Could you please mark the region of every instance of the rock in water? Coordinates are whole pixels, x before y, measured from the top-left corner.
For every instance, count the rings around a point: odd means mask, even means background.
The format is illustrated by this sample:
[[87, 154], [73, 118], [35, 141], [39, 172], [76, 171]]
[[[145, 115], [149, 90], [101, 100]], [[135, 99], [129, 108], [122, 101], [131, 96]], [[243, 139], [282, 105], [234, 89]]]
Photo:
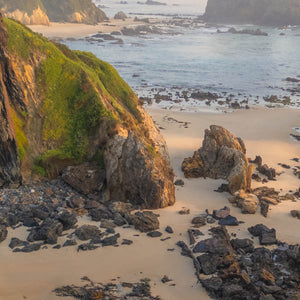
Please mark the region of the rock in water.
[[211, 125], [209, 130], [205, 130], [205, 137], [201, 148], [195, 152], [192, 158], [190, 157], [185, 159], [182, 164], [182, 169], [186, 178], [193, 177], [191, 178], [199, 177], [222, 178], [228, 180], [229, 190], [232, 194], [240, 189], [245, 190], [250, 190], [251, 184], [251, 177], [253, 169], [253, 165], [249, 165], [246, 155], [246, 151], [244, 143], [240, 138], [237, 138], [224, 128], [220, 126]]

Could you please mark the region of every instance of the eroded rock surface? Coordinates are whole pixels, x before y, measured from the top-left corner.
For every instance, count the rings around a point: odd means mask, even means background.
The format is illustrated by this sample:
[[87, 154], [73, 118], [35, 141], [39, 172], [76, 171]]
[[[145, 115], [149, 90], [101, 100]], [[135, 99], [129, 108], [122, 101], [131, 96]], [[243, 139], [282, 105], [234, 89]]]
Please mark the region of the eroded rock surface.
[[220, 126], [212, 125], [211, 124], [210, 129], [205, 130], [205, 137], [201, 148], [195, 152], [193, 156], [185, 159], [182, 164], [182, 169], [186, 178], [207, 177], [218, 179], [219, 178], [228, 179], [229, 191], [233, 193], [239, 190], [249, 190], [251, 186], [251, 177], [253, 169], [253, 165], [249, 165], [246, 155], [246, 149], [243, 141], [239, 138], [237, 138], [224, 128]]

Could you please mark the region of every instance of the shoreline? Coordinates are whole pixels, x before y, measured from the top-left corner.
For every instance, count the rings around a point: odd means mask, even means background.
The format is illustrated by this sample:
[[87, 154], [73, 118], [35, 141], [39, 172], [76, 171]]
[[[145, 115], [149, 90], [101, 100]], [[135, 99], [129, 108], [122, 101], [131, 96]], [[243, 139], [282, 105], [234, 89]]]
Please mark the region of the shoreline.
[[84, 37], [101, 32], [102, 33], [109, 34], [114, 31], [119, 31], [125, 27], [135, 27], [146, 23], [139, 21], [134, 21], [134, 18], [128, 18], [123, 21], [123, 20], [114, 19], [110, 19], [107, 21], [94, 25], [90, 25], [79, 23], [67, 23], [51, 22], [49, 26], [43, 25], [30, 25], [28, 26], [32, 31], [43, 34], [46, 38], [80, 38]]

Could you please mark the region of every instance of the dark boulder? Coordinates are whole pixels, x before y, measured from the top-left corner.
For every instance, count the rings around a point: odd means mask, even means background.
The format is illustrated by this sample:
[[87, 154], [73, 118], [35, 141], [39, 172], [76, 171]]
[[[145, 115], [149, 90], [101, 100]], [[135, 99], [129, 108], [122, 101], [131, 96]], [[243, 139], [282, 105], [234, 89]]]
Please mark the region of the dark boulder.
[[75, 230], [75, 234], [79, 239], [84, 241], [87, 240], [91, 239], [95, 237], [101, 237], [101, 233], [100, 229], [96, 226], [92, 225], [82, 225], [82, 226], [78, 228]]
[[130, 222], [135, 228], [136, 229], [142, 232], [148, 232], [153, 231], [157, 229], [159, 229], [159, 224], [158, 215], [150, 211], [144, 211], [142, 212], [137, 212], [133, 215], [130, 215]]

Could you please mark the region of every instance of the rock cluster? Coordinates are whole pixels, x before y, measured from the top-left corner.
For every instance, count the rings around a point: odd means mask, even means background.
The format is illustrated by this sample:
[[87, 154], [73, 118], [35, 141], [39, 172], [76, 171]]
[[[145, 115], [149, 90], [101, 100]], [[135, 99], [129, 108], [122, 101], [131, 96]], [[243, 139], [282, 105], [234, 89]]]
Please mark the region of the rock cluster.
[[[255, 248], [253, 240], [247, 239], [230, 239], [226, 227], [215, 227], [210, 230], [213, 237], [199, 242], [190, 249], [183, 241], [176, 243], [182, 250], [182, 255], [192, 258], [198, 279], [213, 299], [298, 299], [300, 295], [298, 288], [300, 281], [299, 271], [300, 259], [300, 245], [289, 245], [282, 243], [278, 243], [276, 248], [272, 250], [262, 247]], [[272, 244], [277, 243], [275, 230], [260, 224], [248, 229], [254, 236], [259, 235], [261, 244]]]
[[228, 179], [229, 190], [232, 194], [239, 190], [249, 190], [251, 186], [251, 177], [253, 169], [253, 165], [249, 165], [246, 155], [246, 149], [243, 141], [239, 138], [237, 138], [224, 128], [220, 126], [211, 125], [209, 130], [205, 130], [205, 135], [202, 147], [194, 153], [193, 157], [186, 158], [182, 164], [182, 170], [186, 178], [207, 177]]

